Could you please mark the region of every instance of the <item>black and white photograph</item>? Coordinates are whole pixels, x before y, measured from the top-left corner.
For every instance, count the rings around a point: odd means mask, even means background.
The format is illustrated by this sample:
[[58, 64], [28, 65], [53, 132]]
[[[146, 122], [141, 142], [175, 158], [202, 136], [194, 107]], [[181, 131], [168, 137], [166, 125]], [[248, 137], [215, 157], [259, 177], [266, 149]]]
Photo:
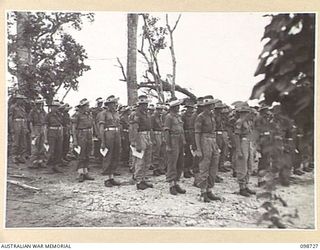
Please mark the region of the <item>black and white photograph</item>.
[[5, 228], [148, 228], [207, 229], [302, 230], [311, 231], [316, 229], [316, 204], [314, 144], [316, 43], [316, 13], [296, 12], [138, 12], [19, 10], [6, 10], [6, 125]]

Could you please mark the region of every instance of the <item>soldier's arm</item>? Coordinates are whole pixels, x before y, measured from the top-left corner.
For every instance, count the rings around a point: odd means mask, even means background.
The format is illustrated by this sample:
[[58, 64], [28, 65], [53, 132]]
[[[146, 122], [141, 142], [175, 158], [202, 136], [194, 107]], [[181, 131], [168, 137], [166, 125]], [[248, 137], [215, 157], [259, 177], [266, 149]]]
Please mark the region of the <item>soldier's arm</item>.
[[164, 127], [165, 133], [164, 131], [165, 135], [165, 138], [167, 149], [171, 149], [172, 147], [170, 135], [171, 124], [172, 124], [171, 116], [169, 116], [167, 115], [165, 120]]
[[200, 116], [198, 116], [195, 121], [195, 142], [197, 151], [202, 153], [201, 146], [200, 138], [201, 134], [202, 120]]
[[240, 121], [237, 121], [235, 125], [235, 134], [234, 138], [235, 142], [236, 150], [237, 155], [241, 157], [243, 155], [241, 147], [241, 137], [240, 139], [241, 131], [241, 126]]

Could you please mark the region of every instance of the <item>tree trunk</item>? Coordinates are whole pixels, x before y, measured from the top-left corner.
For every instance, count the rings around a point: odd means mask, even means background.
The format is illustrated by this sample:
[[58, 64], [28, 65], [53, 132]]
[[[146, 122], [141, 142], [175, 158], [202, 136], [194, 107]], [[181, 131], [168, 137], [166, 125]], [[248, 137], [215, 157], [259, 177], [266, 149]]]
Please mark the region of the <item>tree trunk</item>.
[[21, 74], [23, 68], [31, 64], [31, 57], [29, 39], [25, 30], [25, 24], [28, 17], [26, 12], [17, 12], [17, 55], [18, 59], [17, 66], [17, 73], [18, 87], [20, 91], [25, 92], [24, 90], [25, 90], [27, 83], [23, 76]]
[[137, 32], [138, 18], [138, 14], [127, 14], [128, 39], [127, 60], [127, 87], [128, 105], [134, 105], [137, 101], [138, 97], [137, 88], [137, 74], [136, 70], [137, 56]]

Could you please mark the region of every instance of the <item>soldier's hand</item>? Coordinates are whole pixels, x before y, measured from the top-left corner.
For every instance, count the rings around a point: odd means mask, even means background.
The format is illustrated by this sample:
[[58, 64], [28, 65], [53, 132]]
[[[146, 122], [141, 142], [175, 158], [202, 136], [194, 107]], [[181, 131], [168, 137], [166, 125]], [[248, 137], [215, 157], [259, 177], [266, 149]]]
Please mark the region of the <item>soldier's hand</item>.
[[172, 147], [168, 145], [166, 147], [166, 151], [171, 152], [172, 151]]
[[100, 148], [103, 150], [106, 148], [105, 143], [102, 142]]
[[139, 152], [139, 154], [142, 150], [142, 146], [139, 144], [137, 144], [136, 147], [137, 152]]
[[237, 151], [237, 157], [239, 158], [243, 158], [243, 154], [240, 150], [238, 153]]
[[48, 145], [48, 140], [45, 139], [44, 142], [44, 144]]
[[77, 142], [73, 142], [73, 147], [76, 148], [78, 147], [78, 143]]

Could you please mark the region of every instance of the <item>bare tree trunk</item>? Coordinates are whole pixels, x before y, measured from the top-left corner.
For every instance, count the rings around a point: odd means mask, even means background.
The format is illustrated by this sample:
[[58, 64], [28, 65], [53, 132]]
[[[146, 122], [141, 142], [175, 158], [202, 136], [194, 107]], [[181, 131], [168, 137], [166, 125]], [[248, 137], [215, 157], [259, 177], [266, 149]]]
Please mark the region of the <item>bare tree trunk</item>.
[[181, 17], [181, 13], [179, 16], [173, 28], [170, 27], [169, 22], [168, 14], [166, 14], [166, 25], [169, 32], [170, 38], [170, 49], [172, 60], [172, 70], [173, 68], [172, 75], [172, 81], [171, 94], [171, 98], [175, 98], [175, 93], [176, 75], [176, 59], [175, 55], [173, 37], [173, 33], [176, 28], [179, 21]]
[[133, 105], [137, 102], [138, 98], [137, 87], [137, 74], [136, 70], [137, 56], [137, 32], [138, 18], [138, 14], [127, 14], [128, 39], [127, 60], [127, 87], [128, 105]]
[[27, 33], [25, 30], [25, 23], [27, 19], [27, 13], [25, 12], [17, 12], [17, 45], [18, 43], [17, 52], [18, 59], [17, 66], [17, 74], [18, 86], [20, 90], [27, 88], [26, 84], [27, 84], [26, 80], [21, 76], [21, 72], [23, 72], [22, 68], [31, 64], [31, 55], [29, 45], [28, 37], [26, 37]]

